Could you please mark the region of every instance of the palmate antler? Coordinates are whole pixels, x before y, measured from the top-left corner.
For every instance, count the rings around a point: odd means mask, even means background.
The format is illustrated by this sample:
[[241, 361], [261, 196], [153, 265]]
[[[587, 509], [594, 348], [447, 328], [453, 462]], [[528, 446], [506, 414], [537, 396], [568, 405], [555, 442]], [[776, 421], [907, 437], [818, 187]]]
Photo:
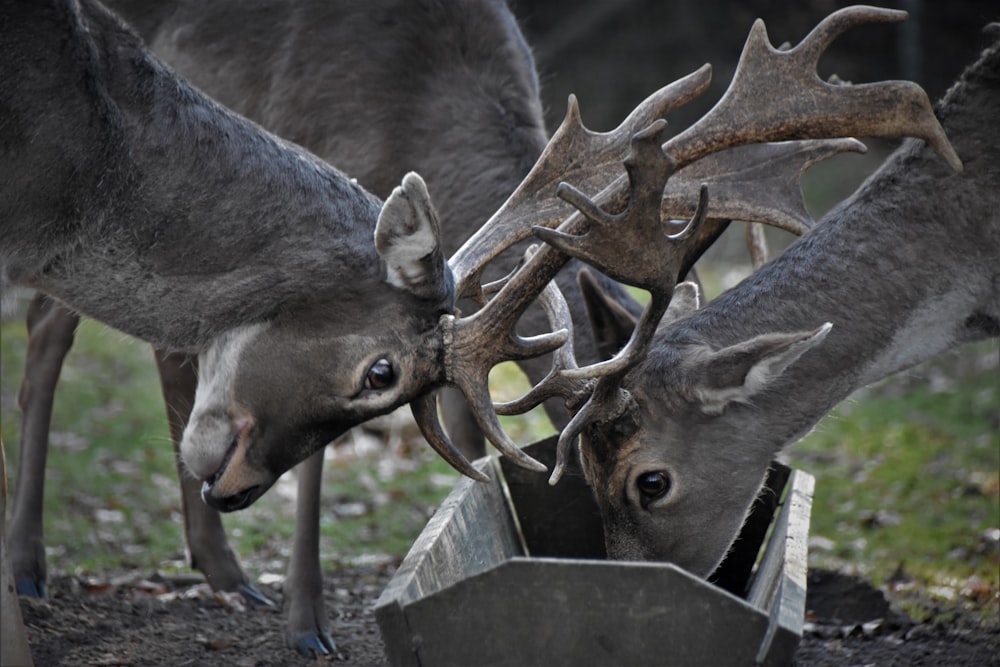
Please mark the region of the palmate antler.
[[[670, 301], [674, 286], [733, 219], [761, 222], [801, 234], [813, 224], [801, 200], [799, 176], [812, 163], [839, 152], [864, 148], [848, 136], [917, 137], [927, 141], [954, 169], [962, 169], [921, 87], [909, 82], [883, 82], [853, 86], [824, 83], [815, 72], [820, 55], [835, 37], [860, 22], [902, 21], [906, 12], [853, 6], [829, 15], [798, 46], [781, 52], [770, 45], [760, 19], [753, 26], [731, 84], [716, 106], [694, 125], [660, 145], [666, 124], [660, 117], [704, 92], [711, 74], [708, 65], [650, 96], [617, 130], [601, 135], [583, 128], [574, 99], [565, 120], [530, 174], [506, 203], [450, 260], [462, 296], [475, 298], [484, 307], [466, 318], [444, 317], [445, 379], [465, 392], [488, 439], [517, 463], [541, 471], [545, 467], [521, 452], [500, 427], [496, 412], [516, 414], [529, 410], [547, 398], [560, 395], [573, 407], [586, 400], [561, 434], [551, 484], [559, 479], [575, 438], [590, 424], [616, 418], [630, 401], [618, 387], [623, 374], [642, 357]], [[628, 344], [610, 360], [579, 369], [567, 349], [571, 328], [568, 310], [547, 285], [571, 257], [580, 258], [616, 280], [648, 290], [651, 298]], [[495, 364], [561, 349], [549, 376], [518, 401], [493, 408], [486, 380]], [[484, 267], [503, 250], [529, 236], [531, 231], [547, 243], [514, 272], [491, 299], [478, 283]], [[512, 332], [518, 318], [542, 291], [554, 332], [525, 340]], [[456, 453], [426, 402], [414, 412], [425, 436], [439, 452]], [[475, 469], [448, 459], [466, 474]], [[582, 191], [598, 192], [592, 199]]]

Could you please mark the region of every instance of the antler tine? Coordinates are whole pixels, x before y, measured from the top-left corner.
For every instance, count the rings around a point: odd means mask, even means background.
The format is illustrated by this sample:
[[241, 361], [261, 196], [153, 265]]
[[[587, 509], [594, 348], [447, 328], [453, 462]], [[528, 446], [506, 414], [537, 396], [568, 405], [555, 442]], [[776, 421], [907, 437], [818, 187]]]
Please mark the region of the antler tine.
[[626, 411], [632, 400], [629, 392], [620, 388], [619, 375], [601, 377], [588, 400], [560, 433], [557, 443], [556, 461], [548, 482], [551, 486], [557, 484], [564, 472], [574, 445], [580, 435], [589, 425], [615, 419]]
[[[866, 22], [900, 21], [906, 18], [906, 12], [862, 6], [843, 8], [828, 16], [798, 45], [788, 50], [776, 50], [769, 42], [763, 21], [757, 19], [751, 30], [730, 86], [715, 107], [690, 128], [670, 140], [664, 147], [682, 167], [704, 156], [731, 146], [772, 141], [850, 136], [917, 137], [929, 143], [954, 170], [961, 170], [961, 163], [936, 119], [926, 93], [916, 84], [904, 80], [857, 85], [837, 85], [823, 82], [816, 72], [816, 64], [823, 51], [835, 37], [851, 27]], [[776, 91], [775, 95], [762, 95], [760, 91]]]
[[456, 282], [458, 297], [468, 297], [477, 294], [480, 274], [487, 265], [506, 249], [530, 237], [533, 226], [555, 227], [574, 212], [573, 208], [556, 196], [557, 185], [563, 181], [570, 181], [591, 191], [602, 191], [617, 180], [619, 188], [624, 185], [621, 169], [631, 136], [672, 110], [686, 104], [706, 90], [711, 78], [711, 67], [706, 65], [691, 74], [660, 89], [648, 97], [614, 131], [603, 133], [590, 131], [583, 125], [575, 96], [570, 95], [566, 116], [533, 168], [507, 201], [449, 260]]
[[[572, 403], [582, 389], [580, 382], [566, 378], [563, 371], [577, 368], [574, 350], [573, 337], [569, 336], [565, 344], [553, 353], [552, 368], [545, 378], [523, 395], [513, 401], [493, 404], [494, 410], [499, 415], [513, 415], [522, 414], [536, 407], [549, 398], [560, 397], [568, 403]], [[572, 330], [572, 320], [568, 305], [561, 291], [553, 280], [547, 284], [537, 299], [545, 312], [552, 330]], [[529, 250], [533, 252], [537, 246], [532, 246]]]
[[489, 481], [488, 476], [476, 469], [454, 445], [442, 428], [437, 416], [437, 392], [430, 392], [415, 399], [411, 403], [411, 411], [422, 435], [439, 455], [454, 468], [459, 472], [477, 481]]

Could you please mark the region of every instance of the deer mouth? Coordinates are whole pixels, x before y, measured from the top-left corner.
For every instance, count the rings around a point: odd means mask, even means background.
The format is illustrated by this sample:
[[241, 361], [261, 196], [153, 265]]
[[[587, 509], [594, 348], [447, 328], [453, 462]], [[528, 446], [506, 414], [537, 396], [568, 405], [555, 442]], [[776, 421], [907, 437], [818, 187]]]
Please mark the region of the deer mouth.
[[246, 452], [249, 445], [249, 432], [252, 427], [252, 421], [247, 420], [238, 428], [216, 471], [203, 482], [201, 496], [205, 503], [220, 512], [230, 512], [244, 509], [253, 503], [265, 492], [269, 485], [252, 482], [253, 472], [248, 467], [246, 461]]
[[261, 496], [266, 488], [261, 485], [255, 485], [232, 495], [221, 497], [217, 496], [212, 493], [212, 487], [207, 480], [203, 485], [202, 490], [202, 497], [206, 504], [220, 512], [231, 512], [241, 510], [247, 508]]

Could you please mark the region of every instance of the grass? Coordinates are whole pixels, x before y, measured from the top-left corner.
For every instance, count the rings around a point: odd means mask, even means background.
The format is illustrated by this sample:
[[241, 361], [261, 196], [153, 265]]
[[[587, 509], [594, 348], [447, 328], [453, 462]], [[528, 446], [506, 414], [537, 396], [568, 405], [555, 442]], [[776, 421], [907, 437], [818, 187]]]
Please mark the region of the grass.
[[817, 475], [813, 529], [812, 563], [859, 571], [880, 584], [914, 583], [931, 589], [948, 598], [964, 593], [996, 595], [1000, 562], [996, 532], [1000, 526], [1000, 386], [998, 379], [1000, 348], [995, 341], [964, 349], [860, 393], [837, 408], [810, 435], [787, 452], [793, 464]]
[[[805, 439], [787, 450], [791, 463], [818, 477], [812, 522], [811, 564], [861, 572], [880, 584], [920, 586], [944, 597], [982, 597], [996, 605], [1000, 562], [994, 530], [1000, 529], [1000, 408], [1000, 349], [996, 341], [960, 350], [861, 393], [841, 405]], [[96, 574], [130, 569], [184, 571], [183, 533], [173, 457], [150, 348], [90, 321], [83, 323], [65, 365], [57, 396], [45, 492], [45, 525], [50, 571]], [[325, 568], [359, 560], [401, 558], [457, 477], [404, 427], [393, 421], [388, 436], [359, 433], [350, 441], [329, 449], [325, 473], [321, 549]], [[252, 574], [284, 572], [294, 524], [294, 483], [287, 477], [249, 510], [224, 517], [232, 544]], [[26, 344], [23, 322], [15, 319], [0, 324], [0, 429], [7, 447], [9, 473], [15, 477], [20, 425], [16, 398]], [[553, 433], [543, 415], [535, 414], [528, 419], [504, 419], [517, 442], [526, 443]], [[509, 385], [524, 385], [516, 369], [501, 367], [490, 377], [496, 392], [506, 399], [516, 393]], [[893, 577], [901, 563], [908, 579]]]

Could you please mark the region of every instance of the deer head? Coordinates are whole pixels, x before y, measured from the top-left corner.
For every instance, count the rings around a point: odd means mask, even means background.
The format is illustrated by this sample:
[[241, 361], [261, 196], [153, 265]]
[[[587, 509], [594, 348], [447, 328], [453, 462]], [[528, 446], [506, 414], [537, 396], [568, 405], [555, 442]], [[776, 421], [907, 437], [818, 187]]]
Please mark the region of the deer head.
[[[453, 278], [441, 251], [439, 223], [422, 178], [410, 172], [382, 206], [373, 235], [381, 266], [378, 285], [366, 286], [358, 276], [342, 276], [345, 283], [357, 282], [356, 293], [309, 301], [306, 307], [286, 310], [269, 320], [233, 329], [216, 339], [199, 357], [199, 380], [193, 410], [182, 441], [182, 455], [188, 468], [205, 483], [202, 496], [211, 506], [227, 511], [247, 506], [269, 488], [280, 474], [363, 420], [390, 411], [411, 399], [421, 387], [410, 379], [432, 377], [442, 347], [434, 335], [438, 318], [454, 309]], [[446, 459], [454, 459], [451, 450], [443, 450]]]
[[[963, 343], [1000, 335], [1000, 303], [996, 288], [996, 268], [1000, 263], [999, 193], [996, 187], [1000, 142], [985, 120], [1000, 114], [1000, 41], [996, 41], [949, 91], [937, 113], [966, 164], [963, 168], [944, 152], [944, 162], [919, 142], [908, 139], [848, 200], [831, 211], [817, 227], [770, 264], [701, 309], [696, 298], [662, 322], [646, 356], [621, 382], [634, 401], [628, 414], [588, 430], [580, 445], [586, 475], [602, 508], [608, 553], [620, 558], [673, 560], [699, 575], [708, 576], [725, 555], [761, 485], [770, 461], [785, 447], [807, 433], [829, 410], [857, 389]], [[622, 345], [633, 323], [595, 290], [589, 290], [593, 310], [601, 312], [606, 331]], [[1000, 33], [993, 23], [994, 41]]]
[[[621, 379], [622, 390], [629, 393], [628, 407], [616, 418], [593, 425], [583, 433], [580, 443], [581, 466], [602, 512], [608, 557], [632, 560], [669, 560], [702, 577], [711, 574], [727, 552], [760, 488], [777, 448], [772, 443], [790, 437], [783, 433], [760, 434], [755, 427], [765, 422], [752, 416], [764, 408], [755, 404], [758, 394], [773, 387], [786, 369], [825, 340], [832, 327], [828, 322], [813, 330], [784, 334], [764, 334], [721, 348], [696, 339], [685, 343], [683, 336], [665, 341], [668, 332], [680, 329], [701, 304], [698, 285], [683, 282], [676, 287], [673, 299], [646, 356]], [[610, 320], [613, 304], [597, 289], [587, 291], [592, 312], [604, 311], [603, 321]], [[617, 324], [617, 332], [630, 330], [627, 318]]]

